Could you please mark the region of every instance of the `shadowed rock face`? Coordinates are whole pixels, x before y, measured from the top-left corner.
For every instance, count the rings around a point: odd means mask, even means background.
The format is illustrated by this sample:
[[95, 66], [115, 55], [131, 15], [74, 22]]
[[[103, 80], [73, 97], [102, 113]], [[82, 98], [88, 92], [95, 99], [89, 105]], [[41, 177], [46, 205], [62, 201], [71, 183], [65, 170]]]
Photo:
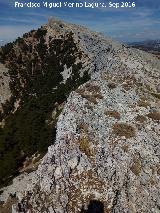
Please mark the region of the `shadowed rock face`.
[[95, 200], [91, 200], [90, 202], [87, 210], [84, 209], [84, 207], [82, 208], [81, 213], [104, 213], [104, 206], [102, 202]]
[[[148, 54], [138, 50], [129, 49], [102, 36], [81, 27], [69, 24], [63, 24], [63, 28], [59, 27], [59, 23], [54, 20], [47, 27], [47, 31], [51, 36], [64, 35], [67, 31], [72, 29], [72, 37], [79, 48], [83, 51], [86, 56], [86, 61], [85, 65], [90, 64], [93, 69], [90, 71], [91, 75], [91, 79], [85, 83], [82, 83], [78, 88], [71, 92], [58, 119], [55, 144], [50, 146], [47, 153], [42, 160], [37, 171], [15, 178], [12, 185], [4, 189], [0, 199], [6, 201], [9, 194], [16, 192], [19, 202], [26, 203], [25, 209], [32, 209], [33, 213], [41, 212], [58, 213], [65, 213], [92, 212], [103, 213], [114, 212], [118, 213], [125, 212], [147, 213], [154, 212], [159, 212], [160, 201], [159, 190], [160, 192], [159, 169], [160, 162], [159, 155], [160, 151], [159, 146], [159, 98], [155, 95], [158, 82], [160, 76], [159, 72], [160, 64], [159, 60]], [[83, 74], [83, 66], [81, 71]]]
[[104, 207], [103, 203], [99, 202], [101, 201], [91, 200], [88, 207], [87, 213], [104, 213]]

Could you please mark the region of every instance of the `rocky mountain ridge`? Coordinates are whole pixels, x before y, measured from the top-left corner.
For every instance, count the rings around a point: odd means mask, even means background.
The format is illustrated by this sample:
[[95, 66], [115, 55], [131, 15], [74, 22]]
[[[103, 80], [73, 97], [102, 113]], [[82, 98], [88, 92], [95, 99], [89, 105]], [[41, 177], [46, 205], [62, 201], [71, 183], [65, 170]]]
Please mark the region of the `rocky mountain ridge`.
[[[160, 105], [159, 73], [160, 63], [158, 59], [152, 55], [139, 50], [128, 48], [105, 37], [99, 34], [82, 27], [65, 23], [55, 19], [51, 19], [45, 28], [47, 31], [46, 44], [50, 35], [54, 40], [71, 32], [73, 40], [82, 53], [82, 57], [76, 60], [84, 62], [80, 69], [80, 75], [83, 75], [85, 68], [90, 75], [90, 79], [86, 83], [82, 83], [78, 88], [74, 88], [67, 99], [63, 109], [58, 118], [55, 143], [49, 147], [47, 153], [42, 160], [37, 170], [28, 174], [23, 174], [13, 180], [13, 184], [3, 189], [3, 193], [0, 196], [1, 201], [5, 201], [2, 211], [6, 210], [6, 206], [10, 200], [9, 195], [15, 195], [11, 207], [13, 212], [35, 212], [65, 213], [92, 212], [89, 204], [93, 204], [99, 206], [97, 202], [101, 202], [101, 208], [99, 207], [99, 212], [155, 212], [160, 212], [160, 201], [159, 197], [160, 187], [159, 183], [160, 173], [159, 127], [160, 113], [159, 109]], [[64, 78], [60, 80], [64, 82], [73, 74], [70, 68], [69, 70], [62, 71]]]
[[[1, 48], [0, 55], [0, 61], [8, 70], [8, 86], [10, 93], [9, 99], [2, 104], [2, 109], [0, 117], [1, 121], [0, 136], [0, 165], [0, 186], [6, 183], [8, 178], [16, 174], [26, 158], [29, 158], [38, 151], [42, 156], [46, 152], [49, 145], [53, 143], [55, 135], [56, 123], [57, 117], [61, 111], [60, 107], [66, 99], [71, 91], [75, 89], [80, 85], [90, 79], [90, 74], [94, 67], [88, 60], [74, 39], [71, 30], [61, 34], [54, 30], [49, 26], [43, 26], [37, 30], [32, 30], [31, 32], [24, 34], [23, 38], [19, 38], [14, 42], [8, 44]], [[3, 90], [1, 90], [1, 97], [3, 97]], [[54, 111], [57, 113], [52, 113]]]

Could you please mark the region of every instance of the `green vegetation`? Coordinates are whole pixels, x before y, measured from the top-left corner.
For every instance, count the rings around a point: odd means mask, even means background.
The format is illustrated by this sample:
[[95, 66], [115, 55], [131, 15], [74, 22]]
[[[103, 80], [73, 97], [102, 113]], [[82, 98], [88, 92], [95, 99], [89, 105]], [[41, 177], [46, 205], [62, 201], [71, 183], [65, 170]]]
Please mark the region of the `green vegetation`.
[[[45, 153], [48, 146], [54, 142], [56, 130], [54, 124], [48, 126], [45, 121], [51, 117], [51, 113], [54, 109], [54, 103], [57, 102], [59, 104], [65, 101], [69, 93], [90, 78], [87, 71], [85, 72], [83, 77], [81, 77], [79, 72], [82, 67], [82, 63], [75, 64], [76, 58], [79, 54], [77, 47], [73, 40], [72, 33], [69, 33], [67, 38], [65, 38], [50, 40], [49, 46], [48, 48], [45, 42], [45, 38], [46, 30], [40, 29], [37, 31], [32, 31], [27, 35], [35, 39], [34, 46], [23, 39], [18, 38], [13, 44], [3, 48], [0, 57], [4, 64], [7, 59], [11, 80], [10, 87], [12, 94], [10, 101], [3, 105], [4, 112], [1, 116], [1, 121], [4, 117], [7, 120], [4, 128], [0, 128], [0, 185], [4, 185], [8, 183], [8, 178], [16, 174], [19, 167], [20, 167], [26, 156], [30, 156], [36, 152]], [[68, 68], [72, 66], [72, 74], [71, 78], [67, 79], [66, 83], [61, 83], [63, 79], [61, 73], [64, 69], [65, 63]], [[19, 107], [15, 113], [11, 113], [14, 109], [14, 103], [19, 100]], [[24, 38], [28, 38], [26, 33]], [[18, 55], [15, 50], [18, 49]]]
[[1, 47], [0, 56], [0, 62], [3, 63], [6, 59], [6, 57], [13, 47], [13, 43], [9, 43], [7, 44], [3, 47]]

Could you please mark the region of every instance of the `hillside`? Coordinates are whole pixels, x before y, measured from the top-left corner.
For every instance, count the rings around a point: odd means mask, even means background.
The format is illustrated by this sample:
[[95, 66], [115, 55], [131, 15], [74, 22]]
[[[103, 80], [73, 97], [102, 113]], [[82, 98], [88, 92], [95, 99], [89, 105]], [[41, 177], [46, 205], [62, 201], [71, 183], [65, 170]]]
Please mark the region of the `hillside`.
[[[80, 26], [65, 23], [51, 18], [47, 25], [25, 34], [23, 38], [19, 38], [13, 43], [1, 48], [1, 62], [7, 69], [6, 91], [3, 99], [1, 116], [3, 123], [0, 138], [0, 164], [1, 184], [5, 186], [12, 178], [14, 182], [2, 190], [0, 197], [2, 204], [0, 208], [2, 212], [40, 212], [61, 213], [94, 212], [97, 207], [100, 213], [117, 212], [160, 212], [160, 201], [159, 197], [160, 187], [159, 181], [160, 175], [159, 143], [160, 97], [160, 61], [151, 54], [124, 46], [105, 37]], [[26, 160], [38, 152], [43, 159], [38, 162], [39, 166], [30, 171], [13, 178]]]
[[[18, 38], [14, 43], [10, 43], [2, 47], [0, 54], [0, 62], [8, 68], [7, 75], [3, 72], [5, 85], [2, 84], [1, 97], [1, 122], [4, 127], [0, 129], [1, 133], [0, 138], [0, 165], [0, 184], [7, 182], [5, 178], [16, 173], [26, 157], [30, 157], [37, 151], [43, 154], [43, 153], [47, 151], [48, 146], [53, 143], [55, 135], [55, 125], [57, 117], [61, 110], [61, 106], [70, 92], [84, 82], [90, 79], [89, 78], [92, 67], [88, 68], [86, 62], [85, 56], [75, 42], [71, 31], [67, 31], [59, 35], [58, 32], [53, 32], [51, 27], [44, 26], [37, 30], [34, 30], [24, 35], [23, 38]], [[55, 109], [56, 115], [52, 113]], [[6, 80], [8, 75], [9, 80]]]

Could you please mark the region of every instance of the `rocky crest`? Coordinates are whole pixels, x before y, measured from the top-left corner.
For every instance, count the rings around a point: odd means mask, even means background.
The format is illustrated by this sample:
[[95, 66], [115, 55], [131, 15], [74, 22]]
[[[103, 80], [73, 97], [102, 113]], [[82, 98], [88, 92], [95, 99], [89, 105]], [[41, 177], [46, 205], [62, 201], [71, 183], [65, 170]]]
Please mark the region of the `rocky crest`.
[[[158, 59], [151, 55], [142, 51], [126, 47], [89, 30], [81, 27], [65, 23], [52, 19], [46, 27], [48, 35], [52, 35], [53, 39], [71, 31], [75, 42], [83, 53], [85, 67], [90, 67], [91, 79], [71, 92], [59, 117], [57, 123], [56, 140], [54, 145], [49, 146], [48, 151], [42, 160], [37, 170], [28, 174], [24, 174], [14, 179], [13, 184], [3, 189], [0, 199], [6, 202], [3, 208], [5, 209], [10, 198], [8, 198], [10, 194], [14, 195], [15, 202], [12, 206], [12, 212], [22, 212], [23, 208], [28, 212], [72, 213], [85, 212], [91, 212], [88, 207], [91, 201], [100, 201], [103, 207], [102, 213], [115, 212], [157, 213], [160, 212], [160, 151], [159, 146], [160, 96], [158, 88], [160, 76], [159, 75], [160, 63]], [[66, 72], [64, 72], [63, 80], [67, 79]], [[80, 71], [83, 73], [83, 66]]]

